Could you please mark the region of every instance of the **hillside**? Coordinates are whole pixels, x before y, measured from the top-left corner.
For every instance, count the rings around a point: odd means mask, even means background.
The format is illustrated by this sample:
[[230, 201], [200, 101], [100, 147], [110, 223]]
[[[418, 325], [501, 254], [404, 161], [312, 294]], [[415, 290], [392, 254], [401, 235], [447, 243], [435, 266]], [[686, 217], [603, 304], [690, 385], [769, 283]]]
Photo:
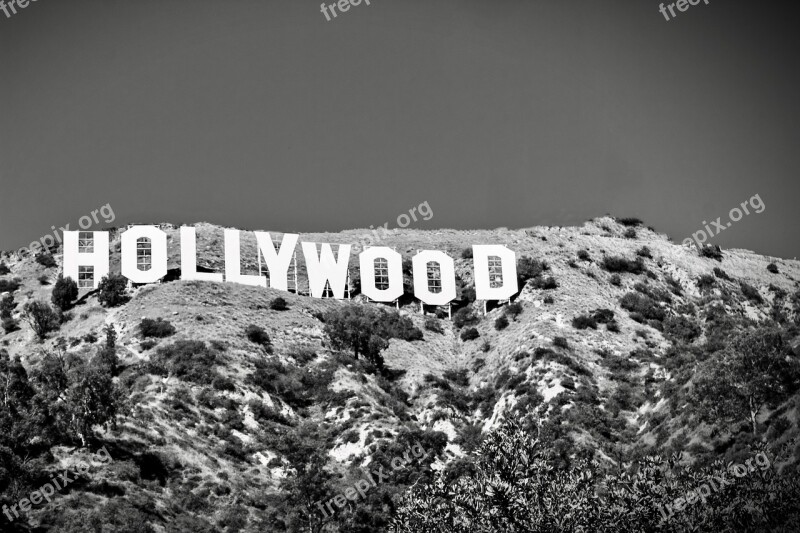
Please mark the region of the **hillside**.
[[[601, 471], [623, 471], [648, 455], [681, 453], [680, 464], [701, 468], [718, 461], [742, 462], [764, 448], [776, 474], [797, 478], [800, 374], [794, 375], [800, 354], [800, 263], [727, 248], [719, 260], [674, 242], [635, 221], [602, 217], [574, 227], [455, 231], [394, 230], [377, 244], [394, 248], [406, 258], [423, 249], [443, 250], [456, 259], [456, 272], [468, 295], [473, 276], [467, 250], [472, 244], [503, 244], [529, 260], [523, 273], [525, 284], [513, 302], [483, 311], [483, 303], [461, 299], [451, 321], [445, 313], [422, 315], [418, 304], [403, 298], [399, 314], [412, 322], [388, 327], [381, 359], [358, 358], [331, 340], [332, 317], [353, 305], [393, 313], [395, 307], [366, 303], [361, 295], [341, 302], [227, 283], [177, 281], [127, 288], [127, 302], [111, 307], [100, 304], [97, 291], [84, 295], [60, 319], [60, 324], [41, 341], [22, 317], [26, 302], [50, 301], [62, 261], [60, 249], [52, 249], [53, 266], [41, 259], [2, 254], [4, 289], [13, 297], [8, 319], [19, 324], [0, 337], [0, 375], [5, 383], [4, 441], [0, 441], [0, 500], [9, 507], [103, 446], [112, 460], [95, 464], [73, 484], [13, 520], [0, 516], [3, 531], [387, 531], [399, 507], [421, 509], [402, 497], [422, 487], [469, 472], [482, 441], [513, 419], [523, 434], [535, 435], [550, 466], [563, 469], [579, 460], [594, 460]], [[774, 332], [776, 360], [786, 370], [762, 369], [752, 379], [772, 392], [750, 417], [720, 387], [734, 372], [726, 366], [729, 355]], [[222, 227], [196, 223], [198, 265], [223, 272]], [[300, 235], [300, 241], [356, 244], [368, 229]], [[243, 273], [255, 273], [255, 238], [242, 232]], [[93, 366], [110, 344], [116, 358], [107, 384]], [[179, 264], [178, 227], [162, 224], [169, 237], [170, 265]], [[158, 336], [143, 336], [143, 319], [164, 319], [173, 327], [154, 328]], [[364, 488], [364, 475], [383, 465], [389, 476]], [[119, 233], [113, 232], [111, 273], [119, 271]], [[286, 299], [286, 310], [274, 309], [278, 297]], [[355, 255], [350, 262], [352, 278], [358, 277]], [[107, 401], [115, 406], [111, 413], [97, 406]], [[478, 332], [473, 340], [463, 333], [473, 326]], [[300, 279], [306, 269], [298, 252]], [[347, 504], [324, 504], [338, 497]], [[405, 531], [431, 530], [409, 525]], [[106, 339], [111, 325], [117, 338]]]

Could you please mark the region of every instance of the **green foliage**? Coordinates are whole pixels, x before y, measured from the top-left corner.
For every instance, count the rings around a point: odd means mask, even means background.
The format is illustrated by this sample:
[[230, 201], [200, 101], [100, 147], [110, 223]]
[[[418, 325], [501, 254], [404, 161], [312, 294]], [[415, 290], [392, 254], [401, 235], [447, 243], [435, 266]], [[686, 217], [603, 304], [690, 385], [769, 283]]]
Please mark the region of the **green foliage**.
[[64, 278], [62, 275], [59, 275], [52, 292], [52, 296], [51, 298], [54, 305], [63, 311], [67, 310], [71, 307], [73, 302], [78, 298], [78, 288], [76, 282], [69, 277]]
[[523, 311], [523, 305], [519, 302], [509, 303], [509, 304], [505, 306], [504, 310], [504, 314], [511, 317], [515, 320]]
[[621, 277], [617, 274], [613, 274], [610, 278], [609, 282], [610, 280], [611, 285], [619, 287], [620, 285], [621, 287]]
[[14, 311], [16, 307], [16, 303], [13, 294], [5, 294], [0, 300], [0, 318], [4, 319], [11, 318]]
[[657, 320], [658, 321], [664, 320], [666, 314], [663, 308], [661, 308], [655, 300], [649, 296], [638, 292], [629, 292], [622, 297], [620, 301], [621, 307], [631, 313], [632, 318], [634, 318], [634, 314], [645, 319]]
[[481, 320], [475, 314], [471, 307], [465, 307], [458, 310], [453, 316], [453, 323], [456, 328], [463, 328], [463, 327], [477, 324]]
[[100, 282], [98, 288], [98, 302], [102, 305], [108, 307], [115, 307], [126, 303], [129, 299], [125, 293], [127, 285], [127, 279], [123, 276], [119, 274], [111, 274], [113, 275], [103, 277]]
[[58, 329], [60, 324], [59, 314], [47, 303], [39, 300], [35, 300], [26, 303], [23, 307], [22, 317], [29, 325], [36, 335], [39, 341], [43, 341], [49, 333]]
[[142, 336], [146, 338], [164, 338], [173, 335], [176, 331], [175, 327], [170, 322], [159, 317], [154, 320], [149, 318], [145, 318], [140, 321], [138, 328]]
[[706, 274], [703, 274], [697, 279], [696, 284], [700, 291], [705, 294], [705, 293], [709, 292], [712, 288], [716, 286], [716, 280], [714, 276]]
[[760, 294], [758, 290], [754, 287], [745, 282], [741, 282], [740, 286], [742, 293], [747, 299], [756, 304], [763, 304], [763, 298]]
[[629, 239], [633, 239], [637, 238], [637, 233], [635, 229], [631, 227], [632, 228], [627, 228], [624, 233], [624, 237]]
[[499, 331], [504, 329], [508, 327], [509, 323], [509, 322], [505, 315], [501, 315], [495, 320], [494, 325], [495, 329]]
[[519, 285], [522, 289], [529, 280], [539, 278], [542, 274], [550, 269], [549, 265], [543, 260], [537, 260], [523, 255], [517, 262], [517, 273]]
[[674, 316], [667, 318], [664, 322], [664, 335], [675, 340], [686, 343], [690, 343], [699, 337], [702, 332], [702, 328], [694, 321], [683, 316]]
[[569, 349], [569, 344], [566, 338], [564, 337], [558, 336], [553, 339], [553, 345], [560, 348], [565, 349]]
[[477, 329], [472, 327], [462, 330], [460, 337], [462, 341], [468, 341], [476, 339], [480, 337], [480, 335]]
[[217, 374], [215, 367], [218, 362], [220, 355], [219, 351], [203, 342], [188, 340], [179, 340], [171, 344], [160, 348], [150, 358], [149, 371], [154, 374], [164, 376], [173, 376], [183, 380], [203, 385], [210, 385]]
[[702, 246], [699, 250], [699, 255], [702, 257], [710, 258], [721, 262], [723, 257], [721, 249], [718, 245], [711, 245], [707, 244]]
[[732, 278], [722, 269], [718, 267], [714, 267], [713, 272], [716, 277], [723, 280], [732, 281]]
[[285, 311], [289, 309], [288, 305], [285, 299], [281, 297], [277, 297], [270, 302], [270, 309], [278, 311]]
[[460, 256], [463, 259], [472, 259], [473, 257], [473, 249], [470, 247], [462, 249]]

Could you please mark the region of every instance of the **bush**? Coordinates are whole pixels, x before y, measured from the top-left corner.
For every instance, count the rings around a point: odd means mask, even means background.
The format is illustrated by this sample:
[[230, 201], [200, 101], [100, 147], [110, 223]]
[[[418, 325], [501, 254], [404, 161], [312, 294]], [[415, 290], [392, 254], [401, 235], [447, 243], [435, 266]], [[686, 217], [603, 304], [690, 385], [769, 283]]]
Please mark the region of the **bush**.
[[611, 285], [619, 287], [620, 285], [621, 287], [621, 277], [617, 274], [613, 274], [610, 279], [610, 281]]
[[462, 327], [476, 324], [479, 322], [479, 318], [474, 313], [471, 307], [465, 307], [458, 310], [453, 316], [453, 323], [455, 327], [460, 329]]
[[20, 286], [21, 282], [17, 279], [10, 280], [0, 279], [0, 293], [5, 292], [14, 293]]
[[668, 317], [664, 322], [664, 332], [665, 336], [687, 343], [691, 343], [701, 334], [702, 330], [700, 326], [693, 321], [683, 316]]
[[649, 296], [636, 292], [631, 292], [624, 295], [621, 299], [620, 303], [621, 307], [631, 313], [632, 318], [637, 315], [645, 319], [650, 319], [660, 321], [664, 319], [666, 315], [665, 311], [661, 308], [655, 300]]
[[431, 316], [427, 316], [425, 319], [424, 327], [426, 330], [434, 332], [440, 334], [445, 333], [439, 321], [439, 320]]
[[140, 342], [139, 345], [140, 350], [146, 351], [156, 346], [157, 342], [151, 339], [149, 340], [145, 340]]
[[716, 285], [716, 281], [715, 277], [707, 274], [703, 274], [697, 280], [696, 284], [700, 291], [704, 293], [710, 290]]
[[641, 274], [645, 270], [643, 261], [641, 257], [637, 257], [634, 261], [618, 256], [607, 256], [603, 258], [602, 267], [609, 272], [628, 272], [632, 274]]
[[42, 341], [46, 338], [47, 333], [57, 330], [60, 324], [59, 315], [48, 303], [36, 300], [24, 304], [22, 316], [31, 327], [39, 340]]
[[558, 288], [558, 284], [552, 276], [545, 277], [547, 278], [539, 277], [534, 279], [532, 284], [533, 288], [544, 290], [552, 290]]
[[624, 217], [616, 219], [617, 222], [624, 226], [629, 227], [634, 227], [643, 225], [643, 221], [641, 219], [633, 217]]
[[504, 329], [508, 327], [509, 323], [509, 322], [505, 315], [500, 315], [495, 321], [494, 325], [495, 329], [499, 331]]
[[127, 280], [123, 275], [116, 274], [102, 278], [98, 287], [98, 302], [102, 305], [108, 307], [115, 307], [123, 304], [129, 300], [125, 292], [127, 285]]
[[543, 302], [546, 304], [552, 304], [554, 303], [554, 299], [552, 296], [548, 295], [544, 297]]
[[460, 337], [462, 341], [468, 341], [476, 339], [480, 337], [480, 335], [477, 329], [473, 327], [471, 327], [462, 331]]
[[5, 294], [0, 300], [0, 318], [11, 318], [11, 317], [16, 306], [16, 303], [12, 294]]
[[146, 338], [163, 338], [173, 335], [176, 331], [175, 327], [169, 322], [159, 317], [155, 320], [148, 318], [142, 319], [138, 326], [138, 328], [142, 336]]
[[51, 299], [54, 305], [63, 311], [67, 310], [71, 307], [73, 302], [78, 298], [78, 288], [76, 282], [69, 277], [65, 278], [60, 274], [53, 289]]
[[517, 262], [517, 274], [520, 287], [524, 287], [528, 280], [539, 277], [544, 272], [549, 270], [549, 265], [544, 261], [533, 259], [527, 256], [522, 256]]
[[10, 333], [19, 329], [18, 321], [10, 317], [3, 317], [2, 320], [2, 328], [6, 334]]
[[771, 273], [776, 274], [780, 273], [779, 272], [777, 265], [774, 263], [770, 263], [767, 267], [767, 270]]
[[633, 239], [637, 238], [637, 233], [635, 229], [631, 227], [632, 228], [627, 228], [625, 232], [624, 233], [624, 237], [629, 239]]
[[472, 259], [473, 257], [473, 249], [470, 247], [462, 249], [462, 250], [460, 255], [462, 259]]
[[57, 263], [53, 256], [48, 252], [44, 252], [37, 255], [35, 259], [37, 263], [47, 268], [57, 267]]
[[714, 259], [721, 262], [723, 257], [720, 247], [717, 245], [703, 245], [699, 250], [699, 256]]
[[158, 349], [151, 357], [149, 368], [150, 372], [157, 375], [170, 376], [203, 385], [210, 385], [218, 375], [214, 369], [219, 353], [201, 341], [179, 340], [172, 344]]
[[608, 309], [602, 308], [594, 311], [592, 315], [597, 322], [601, 324], [606, 324], [613, 321], [616, 313]]
[[720, 279], [723, 279], [728, 281], [732, 281], [732, 279], [725, 271], [718, 267], [714, 267], [713, 272], [716, 277]]
[[754, 287], [744, 282], [741, 282], [741, 290], [743, 295], [749, 300], [754, 303], [759, 304], [763, 303], [763, 299], [758, 290]]
[[597, 321], [593, 317], [586, 315], [580, 315], [573, 318], [572, 322], [572, 326], [580, 330], [584, 330], [589, 328], [593, 329], [597, 329]]
[[569, 349], [569, 344], [566, 338], [564, 337], [558, 336], [553, 339], [553, 345], [557, 347], [565, 349]]
[[259, 326], [250, 323], [245, 330], [245, 334], [248, 340], [265, 348], [269, 352], [271, 352], [272, 347], [270, 338], [267, 332]]
[[648, 246], [644, 246], [637, 250], [637, 256], [645, 258], [652, 259], [652, 253]]
[[517, 316], [521, 314], [523, 310], [522, 304], [518, 302], [508, 304], [504, 309], [504, 312], [507, 316], [511, 316], [515, 321]]
[[613, 320], [609, 322], [608, 322], [606, 326], [607, 330], [614, 333], [619, 333], [620, 329], [619, 324], [615, 321], [617, 320]]
[[10, 273], [11, 272], [9, 267], [7, 266], [5, 262], [0, 262], [0, 275], [6, 275]]
[[586, 250], [579, 250], [577, 254], [578, 259], [582, 260], [583, 261], [591, 261], [590, 253]]
[[270, 309], [278, 311], [284, 311], [289, 309], [287, 303], [285, 299], [281, 297], [277, 297], [271, 301], [270, 305]]
[[48, 275], [46, 274], [42, 274], [36, 279], [39, 281], [40, 285], [49, 285], [50, 283], [50, 279]]

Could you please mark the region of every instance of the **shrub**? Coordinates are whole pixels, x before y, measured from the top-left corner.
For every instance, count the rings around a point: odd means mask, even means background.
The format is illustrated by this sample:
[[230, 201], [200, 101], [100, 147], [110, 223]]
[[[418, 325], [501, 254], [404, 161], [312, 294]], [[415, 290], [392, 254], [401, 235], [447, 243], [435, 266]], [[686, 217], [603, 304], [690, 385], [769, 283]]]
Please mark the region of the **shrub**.
[[300, 365], [305, 365], [314, 360], [317, 356], [316, 350], [311, 345], [297, 345], [288, 350], [287, 355], [293, 359]]
[[593, 317], [586, 315], [580, 315], [573, 318], [572, 322], [572, 326], [580, 330], [584, 330], [589, 328], [593, 329], [597, 329], [597, 321]]
[[477, 324], [479, 321], [479, 317], [476, 316], [471, 308], [472, 307], [465, 307], [458, 310], [453, 316], [453, 323], [455, 327], [460, 329], [461, 327]]
[[462, 331], [460, 337], [462, 341], [468, 341], [476, 339], [481, 336], [480, 335], [477, 329], [473, 327], [471, 327]]
[[619, 287], [620, 285], [621, 287], [621, 277], [617, 274], [613, 274], [610, 279], [610, 281], [611, 285]]
[[139, 348], [144, 351], [148, 350], [154, 347], [157, 343], [157, 341], [150, 339], [146, 340], [144, 340], [139, 343]]
[[71, 307], [73, 302], [78, 298], [78, 288], [76, 282], [69, 277], [64, 278], [62, 275], [59, 275], [52, 292], [51, 299], [54, 305], [63, 311], [67, 310]]
[[624, 217], [616, 219], [617, 222], [624, 226], [629, 227], [634, 227], [643, 225], [643, 221], [641, 219], [633, 217]]
[[473, 249], [470, 247], [462, 249], [462, 250], [460, 255], [462, 259], [472, 259], [473, 257]]
[[552, 290], [558, 288], [558, 284], [552, 276], [545, 277], [547, 278], [538, 277], [533, 280], [532, 286], [537, 289], [546, 290]]
[[723, 257], [720, 247], [717, 245], [703, 245], [699, 250], [699, 256], [714, 259], [721, 262]]
[[779, 272], [777, 265], [774, 263], [770, 263], [767, 267], [767, 270], [771, 273], [776, 274], [780, 273]]
[[621, 299], [620, 304], [622, 308], [630, 312], [633, 319], [637, 315], [645, 319], [650, 319], [660, 321], [664, 319], [666, 315], [664, 310], [658, 304], [654, 299], [647, 295], [636, 292], [631, 292], [624, 295]]
[[426, 330], [434, 332], [440, 334], [445, 333], [439, 321], [439, 320], [431, 316], [427, 316], [425, 319], [424, 327]]
[[517, 274], [520, 287], [524, 287], [528, 280], [539, 277], [542, 273], [549, 270], [549, 265], [544, 261], [533, 259], [527, 256], [522, 256], [517, 262]]
[[2, 328], [6, 334], [10, 333], [19, 329], [18, 321], [10, 317], [3, 317], [2, 320]]
[[632, 261], [622, 257], [616, 256], [607, 256], [603, 258], [602, 267], [609, 272], [614, 273], [621, 273], [625, 272], [635, 274], [637, 275], [643, 273], [645, 269], [643, 261], [640, 256], [636, 258], [636, 260]]
[[723, 279], [728, 281], [732, 281], [732, 279], [725, 271], [718, 267], [714, 267], [713, 272], [716, 277], [720, 279]]
[[644, 246], [637, 250], [637, 256], [645, 258], [652, 259], [652, 253], [649, 247], [645, 246]]
[[583, 261], [591, 261], [590, 253], [586, 250], [579, 250], [577, 254], [578, 259], [582, 260]]
[[700, 334], [702, 330], [698, 324], [687, 318], [682, 316], [668, 317], [664, 322], [664, 335], [686, 343], [692, 343]]
[[21, 284], [19, 280], [15, 279], [10, 280], [0, 279], [0, 293], [5, 292], [13, 293], [19, 288]]
[[98, 300], [101, 305], [108, 307], [115, 307], [123, 304], [129, 300], [125, 292], [127, 284], [127, 279], [123, 276], [118, 274], [114, 274], [102, 278], [98, 287]]
[[594, 311], [592, 315], [597, 322], [601, 324], [606, 324], [613, 321], [616, 313], [608, 309], [602, 308]]
[[11, 318], [13, 312], [16, 306], [16, 303], [12, 294], [5, 294], [0, 300], [0, 318]]
[[467, 369], [451, 370], [447, 370], [443, 373], [443, 377], [447, 380], [457, 385], [465, 387], [469, 385], [469, 379]]
[[631, 227], [629, 229], [628, 227], [624, 233], [624, 237], [629, 239], [633, 239], [637, 238], [637, 233], [635, 229]]
[[543, 300], [545, 304], [552, 304], [554, 303], [554, 299], [552, 296], [548, 295], [546, 296], [545, 296]]
[[522, 304], [518, 302], [508, 304], [504, 309], [504, 313], [508, 316], [511, 316], [515, 321], [517, 316], [521, 314], [523, 310]]
[[170, 345], [159, 348], [151, 357], [149, 368], [150, 372], [157, 375], [170, 376], [203, 385], [210, 385], [217, 376], [214, 366], [217, 362], [218, 352], [201, 341], [180, 340]]
[[485, 353], [489, 352], [491, 349], [491, 344], [486, 340], [484, 340], [480, 346], [480, 350]]
[[169, 322], [159, 317], [155, 320], [148, 318], [142, 319], [138, 326], [138, 328], [142, 336], [146, 338], [163, 338], [173, 335], [176, 331], [175, 327]]
[[740, 283], [742, 293], [747, 299], [757, 304], [763, 303], [763, 299], [758, 290], [754, 286], [750, 285], [745, 282]]
[[259, 326], [250, 323], [245, 330], [245, 334], [248, 340], [265, 348], [269, 352], [271, 352], [272, 347], [270, 338], [267, 332]]
[[278, 311], [284, 311], [289, 309], [287, 303], [285, 299], [281, 297], [277, 297], [270, 302], [270, 309]]
[[39, 340], [42, 341], [46, 338], [47, 333], [57, 330], [60, 324], [59, 316], [55, 310], [46, 302], [36, 300], [24, 304], [22, 317], [29, 324]]
[[617, 320], [613, 320], [609, 322], [608, 322], [606, 326], [607, 330], [614, 333], [619, 333], [620, 329], [619, 324], [615, 321]]
[[569, 344], [566, 338], [564, 337], [558, 336], [553, 339], [553, 345], [557, 347], [565, 349], [569, 349]]
[[48, 252], [44, 252], [37, 255], [35, 260], [39, 264], [47, 268], [57, 267], [57, 263], [53, 256]]
[[509, 323], [509, 322], [505, 315], [500, 315], [495, 321], [494, 326], [496, 330], [503, 330], [508, 327]]
[[5, 262], [0, 262], [0, 275], [6, 275], [10, 273], [11, 272], [9, 267], [7, 266]]

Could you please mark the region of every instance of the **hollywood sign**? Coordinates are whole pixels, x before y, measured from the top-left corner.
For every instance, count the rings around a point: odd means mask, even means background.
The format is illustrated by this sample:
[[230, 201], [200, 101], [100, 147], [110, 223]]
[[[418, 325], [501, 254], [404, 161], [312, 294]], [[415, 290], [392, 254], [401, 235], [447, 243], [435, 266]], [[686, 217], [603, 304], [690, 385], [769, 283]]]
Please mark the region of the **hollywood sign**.
[[[131, 226], [121, 234], [121, 274], [135, 284], [158, 283], [168, 272], [167, 234], [156, 226]], [[266, 276], [241, 273], [240, 230], [224, 229], [224, 273], [197, 272], [195, 227], [180, 227], [181, 279], [234, 283], [267, 288]], [[472, 245], [476, 297], [480, 300], [501, 300], [509, 298], [518, 291], [515, 252], [502, 245]], [[370, 247], [358, 254], [362, 294], [377, 302], [393, 302], [403, 294], [402, 255], [388, 247]], [[454, 259], [442, 251], [422, 250], [412, 257], [414, 296], [426, 305], [446, 305], [457, 297]], [[330, 244], [321, 244], [319, 253], [317, 243], [300, 242], [305, 261], [310, 295], [316, 298], [322, 298], [328, 285], [336, 299], [344, 298], [352, 245], [341, 244], [335, 256]], [[79, 246], [79, 231], [64, 231], [64, 277], [78, 280], [81, 267], [91, 267], [92, 287], [97, 288], [101, 278], [109, 274], [109, 232], [93, 231], [91, 246]], [[284, 234], [280, 244], [276, 247], [269, 233], [256, 231], [257, 252], [269, 271], [269, 287], [288, 292], [288, 271], [295, 253], [299, 235], [290, 233]], [[140, 242], [149, 244], [149, 268], [141, 269], [136, 257]], [[441, 284], [431, 288], [428, 277], [429, 265], [438, 270]], [[376, 265], [379, 261], [382, 267], [382, 283], [376, 283]]]

